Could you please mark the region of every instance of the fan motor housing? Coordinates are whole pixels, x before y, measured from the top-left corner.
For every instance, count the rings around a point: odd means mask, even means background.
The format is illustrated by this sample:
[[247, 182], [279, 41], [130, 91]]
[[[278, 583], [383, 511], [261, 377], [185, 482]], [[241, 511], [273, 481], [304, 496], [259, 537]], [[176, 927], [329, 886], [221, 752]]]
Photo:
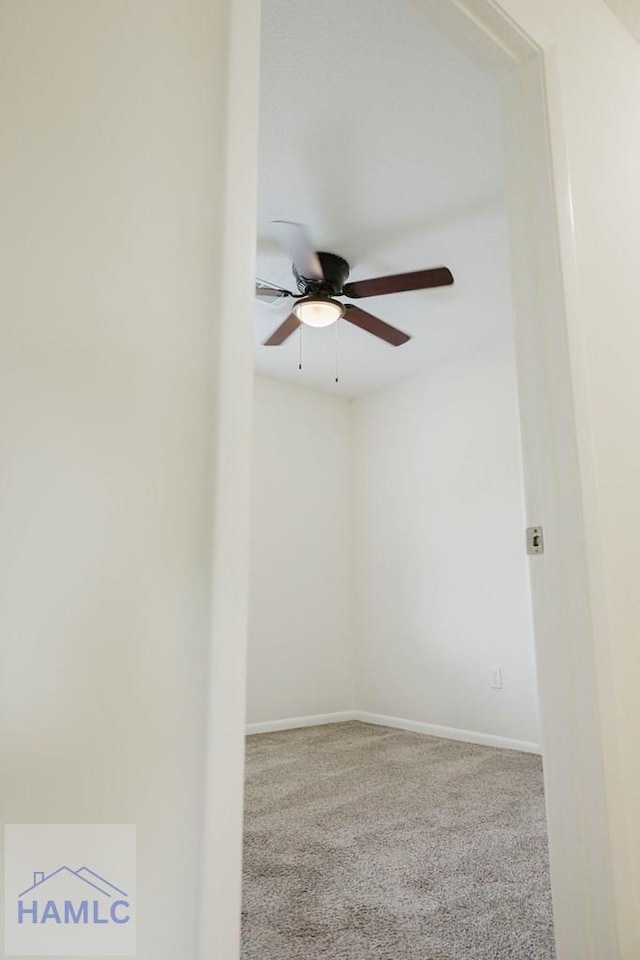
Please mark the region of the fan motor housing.
[[332, 253], [318, 252], [317, 255], [320, 261], [324, 276], [323, 280], [311, 279], [302, 277], [293, 266], [293, 273], [299, 291], [304, 295], [322, 294], [331, 297], [340, 295], [349, 276], [350, 268], [348, 262], [341, 257]]

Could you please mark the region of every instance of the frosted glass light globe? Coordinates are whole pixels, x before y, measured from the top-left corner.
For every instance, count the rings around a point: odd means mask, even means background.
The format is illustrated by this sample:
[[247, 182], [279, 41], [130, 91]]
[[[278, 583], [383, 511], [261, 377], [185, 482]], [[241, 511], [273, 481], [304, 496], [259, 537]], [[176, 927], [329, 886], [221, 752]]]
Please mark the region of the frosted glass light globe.
[[332, 324], [342, 317], [344, 311], [342, 305], [335, 301], [327, 299], [308, 299], [297, 302], [293, 309], [294, 313], [302, 323], [314, 327], [325, 327]]

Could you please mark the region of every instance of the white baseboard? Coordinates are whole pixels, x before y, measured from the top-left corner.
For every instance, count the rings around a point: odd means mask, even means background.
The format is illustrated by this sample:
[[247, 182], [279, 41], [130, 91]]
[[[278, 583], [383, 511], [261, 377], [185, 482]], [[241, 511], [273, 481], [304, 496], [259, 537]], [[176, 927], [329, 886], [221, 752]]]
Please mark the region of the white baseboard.
[[355, 720], [364, 723], [395, 728], [437, 737], [536, 754], [541, 754], [541, 749], [537, 743], [517, 740], [494, 735], [469, 731], [356, 710], [338, 712], [268, 721], [249, 723], [246, 727], [246, 734], [250, 735], [337, 723]]
[[333, 713], [314, 715], [270, 721], [248, 723], [246, 727], [247, 735], [280, 731], [350, 721], [355, 719], [355, 711], [343, 711]]
[[541, 754], [541, 749], [537, 743], [507, 738], [499, 736], [454, 728], [360, 711], [353, 711], [351, 718], [360, 722], [396, 728], [442, 738], [460, 741], [536, 754]]

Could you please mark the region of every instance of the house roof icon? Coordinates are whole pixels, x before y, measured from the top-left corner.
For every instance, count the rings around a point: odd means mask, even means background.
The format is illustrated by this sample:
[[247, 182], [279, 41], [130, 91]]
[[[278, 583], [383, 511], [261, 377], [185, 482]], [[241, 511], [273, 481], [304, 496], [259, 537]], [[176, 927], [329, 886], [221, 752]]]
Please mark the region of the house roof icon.
[[111, 883], [85, 865], [73, 871], [69, 866], [64, 865], [47, 875], [42, 872], [34, 872], [32, 885], [19, 894], [18, 899], [40, 888], [56, 878], [69, 877], [76, 878], [82, 890], [86, 893], [92, 888], [94, 896], [96, 892], [111, 899], [114, 895], [127, 897], [125, 891]]

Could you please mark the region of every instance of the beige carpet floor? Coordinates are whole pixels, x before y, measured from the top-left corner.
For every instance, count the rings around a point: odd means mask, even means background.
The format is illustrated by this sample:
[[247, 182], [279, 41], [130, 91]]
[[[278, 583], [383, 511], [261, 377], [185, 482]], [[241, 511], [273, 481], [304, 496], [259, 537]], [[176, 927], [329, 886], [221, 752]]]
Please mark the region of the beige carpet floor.
[[553, 960], [554, 951], [541, 761], [537, 756], [446, 740], [354, 722], [248, 737], [242, 960]]

